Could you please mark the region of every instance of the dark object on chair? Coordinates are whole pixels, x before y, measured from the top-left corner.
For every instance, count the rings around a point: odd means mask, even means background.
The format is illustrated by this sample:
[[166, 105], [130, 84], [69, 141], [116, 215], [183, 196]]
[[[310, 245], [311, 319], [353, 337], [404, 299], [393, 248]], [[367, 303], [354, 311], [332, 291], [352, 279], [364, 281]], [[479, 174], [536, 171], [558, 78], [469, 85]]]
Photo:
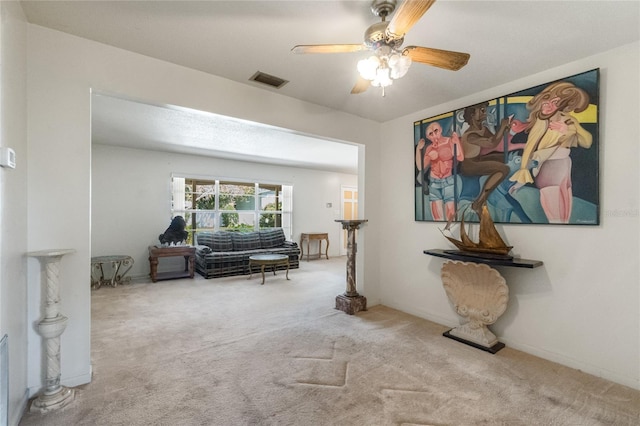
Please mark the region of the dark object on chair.
[[164, 233], [159, 235], [159, 240], [161, 244], [177, 244], [186, 241], [188, 237], [188, 234], [185, 230], [186, 222], [182, 216], [175, 216], [172, 220], [170, 225]]

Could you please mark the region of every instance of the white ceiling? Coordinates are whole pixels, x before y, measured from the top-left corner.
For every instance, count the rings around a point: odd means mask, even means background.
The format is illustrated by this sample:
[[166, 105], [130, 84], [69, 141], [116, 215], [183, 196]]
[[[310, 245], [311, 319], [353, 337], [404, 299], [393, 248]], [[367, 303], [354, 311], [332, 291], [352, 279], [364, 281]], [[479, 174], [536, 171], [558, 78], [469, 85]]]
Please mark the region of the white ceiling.
[[295, 133], [289, 130], [231, 118], [206, 112], [171, 106], [160, 106], [118, 98], [102, 94], [93, 94], [92, 99], [92, 143], [208, 156], [245, 161], [300, 167], [353, 174], [357, 173], [358, 146], [350, 144], [315, 138]]
[[[404, 77], [387, 89], [385, 98], [375, 87], [360, 95], [351, 95], [350, 91], [356, 80], [356, 64], [366, 53], [295, 55], [290, 50], [296, 44], [361, 43], [366, 27], [380, 20], [369, 11], [370, 1], [339, 0], [181, 1], [26, 1], [20, 2], [29, 22], [142, 54], [380, 122], [390, 120], [619, 46], [640, 39], [640, 1], [466, 1], [438, 0], [405, 37], [404, 46], [415, 45], [466, 52], [471, 55], [468, 65], [459, 71], [453, 72], [415, 63]], [[279, 90], [248, 80], [257, 70], [291, 81]], [[118, 103], [102, 98], [105, 116], [95, 120], [117, 131], [123, 117], [115, 111], [105, 111]], [[202, 118], [188, 118], [185, 111], [161, 108], [156, 113], [197, 122], [201, 131], [207, 127]], [[167, 144], [179, 139], [174, 131], [145, 140], [139, 144], [150, 143], [152, 139]], [[151, 106], [133, 106], [122, 102], [157, 123]], [[189, 149], [202, 149], [207, 136], [202, 133], [196, 144]], [[122, 132], [143, 133], [130, 126]], [[239, 132], [236, 122], [229, 131]], [[186, 126], [180, 126], [186, 131], [199, 132]], [[151, 121], [143, 125], [149, 130]]]

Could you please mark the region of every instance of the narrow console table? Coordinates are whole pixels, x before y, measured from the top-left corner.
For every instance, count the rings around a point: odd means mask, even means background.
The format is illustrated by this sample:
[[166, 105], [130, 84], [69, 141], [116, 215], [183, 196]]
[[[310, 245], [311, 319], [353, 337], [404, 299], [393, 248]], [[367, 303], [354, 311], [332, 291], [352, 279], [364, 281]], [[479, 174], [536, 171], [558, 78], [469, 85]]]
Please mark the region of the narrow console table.
[[318, 258], [322, 258], [322, 240], [326, 241], [325, 255], [328, 260], [328, 254], [329, 242], [328, 233], [301, 233], [300, 244], [301, 253], [300, 258], [302, 259], [304, 255], [304, 241], [308, 242], [307, 243], [307, 261], [309, 261], [309, 244], [311, 240], [317, 240], [319, 244], [318, 253]]
[[467, 320], [465, 323], [446, 332], [442, 335], [494, 354], [505, 346], [487, 327], [492, 324], [505, 312], [509, 296], [509, 291], [505, 280], [493, 266], [502, 266], [532, 269], [543, 265], [543, 261], [510, 258], [505, 256], [479, 255], [453, 250], [432, 249], [423, 251], [429, 255], [450, 260], [442, 265], [441, 275], [444, 289], [457, 314]]
[[[196, 247], [191, 246], [169, 246], [165, 247], [161, 246], [149, 246], [150, 275], [152, 282], [156, 282], [159, 280], [165, 280], [179, 278], [194, 278], [195, 254]], [[157, 268], [160, 257], [175, 257], [177, 256], [183, 256], [185, 261], [185, 266], [183, 271], [175, 271], [158, 273]]]

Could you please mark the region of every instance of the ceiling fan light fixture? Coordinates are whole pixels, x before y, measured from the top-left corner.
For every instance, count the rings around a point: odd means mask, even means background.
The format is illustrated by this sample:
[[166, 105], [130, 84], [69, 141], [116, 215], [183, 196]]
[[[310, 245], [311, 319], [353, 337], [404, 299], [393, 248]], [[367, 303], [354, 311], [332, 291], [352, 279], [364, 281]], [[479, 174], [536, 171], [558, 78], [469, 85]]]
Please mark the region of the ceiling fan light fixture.
[[385, 87], [389, 86], [393, 84], [393, 80], [390, 76], [391, 69], [388, 67], [379, 67], [376, 72], [376, 78], [371, 82], [372, 86], [377, 87]]
[[[356, 44], [297, 45], [291, 50], [295, 53], [344, 53], [359, 52], [365, 50], [374, 51], [374, 56], [359, 61], [357, 66], [359, 77], [350, 94], [363, 93], [370, 86], [382, 87], [382, 95], [386, 94], [384, 88], [405, 75], [413, 62], [420, 63], [448, 70], [456, 71], [466, 65], [471, 55], [465, 53], [417, 46], [402, 47], [405, 35], [421, 18], [437, 0], [404, 0], [396, 10], [397, 0], [372, 0], [371, 7], [373, 14], [381, 18], [381, 22], [375, 23], [368, 27], [364, 35], [364, 43]], [[386, 21], [390, 15], [392, 20]]]
[[401, 51], [393, 49], [388, 46], [383, 46], [375, 51], [376, 55], [370, 57], [359, 61], [357, 66], [360, 76], [365, 79], [371, 81], [371, 85], [375, 87], [386, 87], [391, 85], [393, 81], [402, 77], [406, 74], [411, 64], [411, 60], [409, 56], [403, 55]]
[[398, 52], [394, 52], [389, 58], [388, 62], [391, 69], [391, 73], [390, 77], [393, 79], [398, 79], [403, 77], [408, 71], [410, 67], [412, 62], [409, 56], [403, 55]]
[[369, 58], [363, 59], [358, 62], [357, 68], [362, 78], [369, 80], [375, 80], [377, 73], [377, 71], [381, 64], [380, 59], [376, 56], [370, 56]]

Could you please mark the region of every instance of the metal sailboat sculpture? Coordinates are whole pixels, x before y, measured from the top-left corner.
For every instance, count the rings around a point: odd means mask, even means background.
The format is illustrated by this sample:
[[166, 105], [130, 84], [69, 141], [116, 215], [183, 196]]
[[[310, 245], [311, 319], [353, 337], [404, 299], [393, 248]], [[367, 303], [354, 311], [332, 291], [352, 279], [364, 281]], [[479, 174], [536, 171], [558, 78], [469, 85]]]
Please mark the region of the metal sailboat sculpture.
[[498, 256], [501, 258], [513, 258], [508, 254], [513, 247], [507, 245], [500, 236], [492, 220], [486, 203], [483, 202], [480, 213], [480, 220], [478, 242], [474, 242], [469, 236], [465, 228], [464, 216], [463, 212], [460, 224], [460, 238], [459, 240], [451, 236], [446, 235], [444, 231], [450, 230], [453, 218], [449, 220], [444, 230], [441, 230], [442, 234], [461, 251], [467, 254], [477, 256], [487, 255]]

